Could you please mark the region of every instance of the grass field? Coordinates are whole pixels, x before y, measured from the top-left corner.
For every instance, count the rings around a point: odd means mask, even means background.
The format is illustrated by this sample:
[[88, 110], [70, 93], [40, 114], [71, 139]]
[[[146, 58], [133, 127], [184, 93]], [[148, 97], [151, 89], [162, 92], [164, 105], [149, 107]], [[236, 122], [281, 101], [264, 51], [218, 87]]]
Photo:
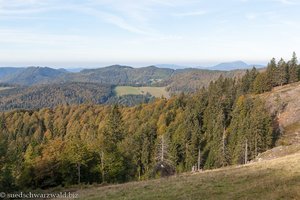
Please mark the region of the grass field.
[[12, 87], [0, 87], [0, 91], [3, 90], [12, 89]]
[[156, 97], [160, 97], [165, 96], [163, 97], [169, 98], [169, 95], [165, 88], [166, 87], [141, 87], [123, 86], [117, 86], [115, 89], [116, 94], [119, 96], [128, 95], [132, 94], [133, 95], [146, 95], [146, 93], [150, 93], [151, 95]]
[[130, 200], [158, 200], [162, 199], [179, 200], [185, 199], [189, 200], [200, 199], [270, 199], [300, 199], [300, 152], [294, 154], [279, 158], [248, 164], [247, 165], [231, 167], [195, 173], [188, 173], [167, 178], [154, 180], [128, 183], [124, 184], [105, 186], [91, 186], [85, 189], [72, 191], [79, 194], [80, 199], [91, 200], [96, 200], [100, 199], [109, 200], [119, 200], [123, 199]]

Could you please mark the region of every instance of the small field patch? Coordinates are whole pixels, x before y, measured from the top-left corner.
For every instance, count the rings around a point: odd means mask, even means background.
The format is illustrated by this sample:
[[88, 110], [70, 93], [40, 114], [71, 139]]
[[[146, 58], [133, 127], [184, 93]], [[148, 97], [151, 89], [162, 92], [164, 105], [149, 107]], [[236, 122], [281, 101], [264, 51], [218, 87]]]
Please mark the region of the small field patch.
[[156, 97], [160, 97], [165, 96], [163, 97], [169, 98], [169, 93], [167, 92], [165, 87], [142, 87], [124, 86], [117, 86], [115, 89], [117, 96], [130, 95], [146, 95], [147, 93], [151, 94], [151, 95]]
[[14, 88], [12, 87], [0, 87], [0, 91], [10, 89]]

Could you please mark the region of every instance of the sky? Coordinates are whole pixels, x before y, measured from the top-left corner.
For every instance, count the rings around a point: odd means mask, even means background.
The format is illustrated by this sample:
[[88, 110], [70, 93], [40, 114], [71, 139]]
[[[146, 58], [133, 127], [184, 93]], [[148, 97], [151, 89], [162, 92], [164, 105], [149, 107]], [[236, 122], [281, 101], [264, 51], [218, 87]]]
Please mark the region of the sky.
[[6, 0], [0, 0], [0, 66], [41, 66], [64, 67], [91, 67], [118, 64], [130, 65], [138, 67], [153, 64], [174, 64], [190, 66], [207, 66], [223, 62], [242, 60], [252, 64], [264, 64], [273, 57], [289, 59], [293, 51], [300, 52], [300, 0], [160, 0]]

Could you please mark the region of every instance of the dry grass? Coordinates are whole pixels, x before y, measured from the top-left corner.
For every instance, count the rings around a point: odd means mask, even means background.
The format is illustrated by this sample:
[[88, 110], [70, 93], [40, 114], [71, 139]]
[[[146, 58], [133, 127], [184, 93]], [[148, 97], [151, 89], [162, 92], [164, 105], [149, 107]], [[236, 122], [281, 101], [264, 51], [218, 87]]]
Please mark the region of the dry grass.
[[201, 172], [192, 174], [188, 173], [168, 178], [114, 185], [99, 187], [93, 187], [77, 191], [79, 193], [80, 199], [91, 200], [107, 199], [111, 200], [118, 199], [142, 200], [163, 199], [188, 199], [276, 199], [300, 199], [300, 153], [298, 153], [280, 158], [253, 163], [242, 166], [237, 166]]

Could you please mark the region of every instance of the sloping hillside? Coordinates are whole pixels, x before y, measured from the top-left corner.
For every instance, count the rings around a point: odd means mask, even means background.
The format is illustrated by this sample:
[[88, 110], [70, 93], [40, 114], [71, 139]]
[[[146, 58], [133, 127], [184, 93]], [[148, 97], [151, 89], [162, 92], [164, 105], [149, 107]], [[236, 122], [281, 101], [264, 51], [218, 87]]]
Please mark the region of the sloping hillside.
[[[56, 80], [67, 72], [63, 70], [54, 69], [47, 67], [30, 67], [26, 68], [16, 68], [14, 71], [10, 70], [8, 70], [12, 72], [11, 73], [7, 73], [1, 77], [0, 78], [0, 82], [7, 83], [23, 85], [30, 85], [43, 84], [52, 83], [56, 82]], [[0, 71], [4, 74], [3, 70], [3, 67]]]
[[69, 190], [78, 194], [80, 199], [90, 200], [107, 199], [112, 200], [127, 199], [134, 200], [171, 199], [169, 200], [182, 199], [300, 199], [300, 152], [291, 155], [266, 161], [257, 162], [245, 165], [211, 170], [195, 173], [188, 173], [177, 176], [161, 179], [152, 180], [148, 181], [134, 182], [124, 184], [99, 187], [92, 187], [81, 190], [71, 189]]
[[8, 67], [1, 67], [0, 70], [0, 79], [7, 79], [7, 77], [8, 77], [21, 72], [25, 70], [25, 68]]
[[79, 194], [80, 199], [96, 200], [97, 199], [182, 199], [300, 199], [300, 144], [299, 140], [300, 102], [299, 98], [300, 88], [300, 83], [295, 83], [286, 86], [274, 88], [272, 91], [261, 95], [260, 96], [266, 100], [268, 107], [277, 118], [278, 124], [281, 134], [276, 147], [260, 154], [248, 164], [198, 172], [194, 173], [186, 173], [166, 178], [147, 181], [133, 182], [124, 184], [104, 186], [86, 186], [86, 188], [81, 190], [74, 188], [71, 191]]
[[61, 84], [40, 85], [29, 87], [18, 87], [4, 90], [0, 92], [0, 111], [15, 109], [29, 109], [48, 108], [52, 108], [58, 105], [75, 104], [90, 103], [97, 104], [101, 104], [106, 102], [109, 97], [113, 95], [112, 86], [103, 84], [89, 83], [65, 83]]
[[265, 93], [261, 95], [266, 101], [269, 108], [274, 115], [276, 115], [279, 127], [281, 133], [280, 138], [277, 143], [280, 145], [284, 145], [295, 144], [300, 143], [300, 86], [300, 82], [274, 88], [271, 92]]
[[158, 68], [154, 66], [152, 66], [141, 68], [134, 68], [126, 66], [115, 65], [96, 69], [90, 69], [84, 70], [78, 73], [74, 73], [66, 75], [63, 79], [66, 81], [87, 82], [93, 82], [110, 84], [119, 85], [149, 85], [160, 82], [165, 79], [171, 76], [174, 71], [173, 69], [162, 68]]
[[244, 75], [245, 74], [245, 70], [223, 71], [206, 70], [194, 69], [182, 69], [184, 70], [179, 70], [171, 77], [164, 82], [165, 85], [167, 85], [167, 89], [172, 93], [178, 93], [183, 91], [186, 92], [194, 92], [198, 90], [200, 88], [208, 86], [211, 81], [214, 81], [218, 79], [221, 75], [225, 78], [229, 78], [240, 77]]

